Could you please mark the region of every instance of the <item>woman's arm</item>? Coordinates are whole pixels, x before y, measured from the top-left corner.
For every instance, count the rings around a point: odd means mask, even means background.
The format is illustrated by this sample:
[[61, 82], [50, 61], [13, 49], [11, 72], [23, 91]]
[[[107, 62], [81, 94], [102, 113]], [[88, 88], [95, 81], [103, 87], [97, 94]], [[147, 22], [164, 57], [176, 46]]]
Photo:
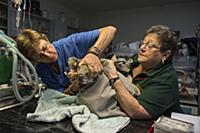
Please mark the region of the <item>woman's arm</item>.
[[101, 52], [103, 52], [108, 46], [111, 42], [112, 41], [117, 30], [115, 27], [111, 26], [107, 26], [107, 27], [100, 28], [99, 31], [99, 36], [97, 40], [93, 46], [94, 47], [98, 48], [100, 51]]
[[113, 87], [117, 93], [118, 99], [118, 101], [121, 107], [131, 118], [136, 119], [147, 119], [151, 118], [150, 114], [142, 107], [144, 106], [141, 106], [135, 97], [131, 95], [129, 91], [128, 91], [120, 80], [118, 80], [113, 84], [112, 88]]
[[[112, 88], [115, 89], [116, 92], [118, 97], [117, 98], [120, 105], [123, 111], [124, 110], [131, 118], [138, 119], [147, 119], [151, 118], [150, 114], [144, 109], [142, 105], [140, 105], [140, 104], [134, 96], [128, 91], [123, 83], [123, 82], [120, 81], [120, 79], [118, 79], [113, 83], [112, 84]], [[109, 60], [108, 62], [106, 72], [104, 69], [104, 72], [110, 81], [111, 80], [115, 78], [118, 77], [118, 74], [115, 66], [113, 61]]]
[[100, 54], [106, 49], [113, 39], [115, 34], [117, 30], [115, 27], [111, 26], [106, 26], [108, 27], [100, 28], [99, 31], [99, 36], [97, 40], [91, 48], [89, 49], [87, 54], [86, 55], [79, 64], [79, 66], [83, 64], [84, 63], [86, 63], [87, 64], [89, 69], [92, 75], [93, 74], [97, 74], [102, 72], [103, 68], [103, 67], [99, 59]]

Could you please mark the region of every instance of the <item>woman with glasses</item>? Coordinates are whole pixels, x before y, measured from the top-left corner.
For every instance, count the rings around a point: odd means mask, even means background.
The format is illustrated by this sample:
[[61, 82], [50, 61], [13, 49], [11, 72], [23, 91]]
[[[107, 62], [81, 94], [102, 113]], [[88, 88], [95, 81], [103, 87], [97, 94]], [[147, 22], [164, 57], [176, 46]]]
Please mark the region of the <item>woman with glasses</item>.
[[109, 70], [106, 74], [109, 79], [110, 79], [112, 87], [116, 92], [118, 97], [118, 101], [123, 111], [124, 111], [131, 117], [135, 119], [155, 119], [162, 115], [166, 115], [168, 116], [173, 112], [180, 112], [181, 110], [179, 102], [179, 91], [177, 77], [175, 70], [172, 64], [172, 57], [175, 52], [177, 44], [177, 40], [176, 35], [169, 27], [161, 25], [155, 25], [146, 31], [146, 34], [143, 41], [141, 43], [138, 55], [133, 57], [134, 63], [133, 67], [130, 72], [132, 75], [133, 80], [131, 81], [140, 89], [141, 93], [140, 95], [136, 97], [132, 96], [130, 92], [126, 89], [124, 85], [120, 80], [115, 66], [113, 61], [109, 61]]
[[102, 65], [98, 57], [103, 51], [110, 43], [112, 41], [116, 31], [116, 28], [112, 26], [108, 26], [102, 28], [86, 32], [76, 33], [58, 40], [50, 43], [45, 35], [31, 29], [24, 29], [19, 33], [15, 39], [17, 44], [18, 48], [23, 55], [30, 60], [36, 65], [36, 70], [39, 76], [42, 80], [47, 86], [49, 88], [57, 90], [63, 92], [69, 85], [69, 80], [64, 73], [68, 71], [68, 67], [67, 63], [69, 57], [83, 58], [80, 64], [87, 63], [91, 74], [97, 74], [102, 72]]

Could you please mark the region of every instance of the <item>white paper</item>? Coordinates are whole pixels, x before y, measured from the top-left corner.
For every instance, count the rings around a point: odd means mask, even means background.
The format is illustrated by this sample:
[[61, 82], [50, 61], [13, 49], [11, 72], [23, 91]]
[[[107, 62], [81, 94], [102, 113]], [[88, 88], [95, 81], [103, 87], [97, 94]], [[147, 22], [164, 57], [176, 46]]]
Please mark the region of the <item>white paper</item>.
[[172, 118], [180, 120], [187, 122], [189, 122], [193, 124], [194, 124], [194, 133], [200, 133], [200, 116], [189, 115], [187, 114], [177, 113], [173, 112], [171, 115], [171, 119]]

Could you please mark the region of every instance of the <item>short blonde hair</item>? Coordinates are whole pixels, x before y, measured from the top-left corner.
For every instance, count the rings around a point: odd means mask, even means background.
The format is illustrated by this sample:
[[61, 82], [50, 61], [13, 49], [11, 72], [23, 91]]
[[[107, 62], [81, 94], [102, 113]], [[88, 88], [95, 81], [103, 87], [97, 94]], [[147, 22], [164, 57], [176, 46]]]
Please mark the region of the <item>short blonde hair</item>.
[[30, 29], [22, 29], [19, 34], [15, 37], [15, 40], [17, 44], [17, 47], [22, 54], [28, 59], [32, 61], [33, 61], [33, 57], [32, 59], [34, 52], [35, 54], [40, 40], [43, 39], [47, 41], [48, 41], [48, 39], [46, 35], [38, 32], [34, 30]]

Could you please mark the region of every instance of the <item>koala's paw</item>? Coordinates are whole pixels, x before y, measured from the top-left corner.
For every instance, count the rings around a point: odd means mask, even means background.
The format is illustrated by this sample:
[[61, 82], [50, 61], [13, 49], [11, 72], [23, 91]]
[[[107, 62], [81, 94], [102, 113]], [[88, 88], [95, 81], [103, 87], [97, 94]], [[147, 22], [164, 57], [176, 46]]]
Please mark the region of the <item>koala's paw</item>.
[[79, 81], [78, 80], [74, 80], [70, 85], [69, 87], [64, 90], [64, 93], [70, 95], [74, 95], [78, 93], [80, 88]]

